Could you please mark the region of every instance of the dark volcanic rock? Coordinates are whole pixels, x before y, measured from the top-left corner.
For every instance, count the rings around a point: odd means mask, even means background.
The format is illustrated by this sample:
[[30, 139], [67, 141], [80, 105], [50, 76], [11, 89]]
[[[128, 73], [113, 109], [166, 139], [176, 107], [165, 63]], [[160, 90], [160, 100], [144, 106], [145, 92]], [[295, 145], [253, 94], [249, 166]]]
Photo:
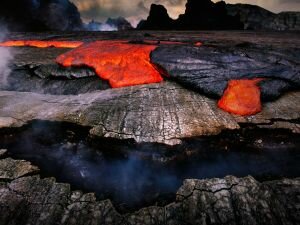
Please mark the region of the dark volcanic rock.
[[175, 47], [160, 47], [152, 53], [151, 58], [152, 62], [158, 65], [166, 70], [171, 78], [184, 86], [191, 88], [197, 91], [211, 96], [220, 97], [223, 93], [228, 81], [234, 79], [243, 79], [260, 77], [267, 78], [262, 84], [262, 99], [267, 100], [274, 99], [279, 96], [282, 91], [293, 88], [300, 88], [300, 70], [297, 57], [300, 56], [299, 50], [295, 50], [296, 55], [293, 57], [289, 52], [261, 49], [249, 48], [245, 49], [236, 47], [236, 48], [199, 47], [177, 46]]
[[240, 21], [238, 15], [237, 17], [231, 16], [227, 14], [226, 3], [222, 1], [214, 3], [210, 0], [188, 0], [186, 6], [186, 10], [184, 14], [179, 16], [178, 20], [176, 22], [179, 29], [187, 30], [190, 29], [197, 29], [220, 30], [224, 30], [229, 29], [234, 30], [243, 28], [243, 25]]
[[163, 5], [159, 5], [153, 4], [151, 6], [150, 13], [147, 19], [142, 21], [138, 24], [137, 29], [152, 30], [162, 30], [175, 28], [174, 25], [175, 25], [174, 20], [169, 17], [167, 10]]
[[277, 14], [271, 12], [261, 7], [255, 5], [243, 4], [227, 4], [226, 7], [229, 14], [233, 16], [239, 15], [241, 20], [244, 24], [244, 29], [257, 30], [300, 30], [300, 12], [284, 12]]
[[33, 72], [41, 78], [52, 77], [65, 79], [64, 78], [70, 79], [75, 78], [83, 78], [96, 76], [96, 74], [92, 69], [79, 67], [71, 68], [73, 67], [67, 67], [69, 68], [62, 67], [56, 64], [50, 64], [46, 65], [41, 65], [37, 67]]
[[[264, 224], [268, 225], [283, 224], [299, 224], [299, 197], [300, 179], [284, 179], [277, 181], [266, 182], [260, 183], [250, 176], [243, 178], [228, 176], [223, 179], [185, 180], [183, 186], [178, 190], [175, 201], [165, 206], [151, 206], [132, 213], [122, 214], [117, 212], [110, 200], [97, 201], [93, 193], [85, 194], [79, 191], [71, 191], [69, 184], [57, 183], [54, 178], [47, 178], [41, 179], [38, 175], [30, 176], [33, 171], [39, 171], [35, 167], [26, 162], [5, 158], [0, 161], [0, 165], [9, 165], [4, 168], [0, 167], [0, 175], [5, 171], [5, 178], [0, 177], [0, 206], [1, 210], [0, 219], [0, 225], [11, 224], [11, 225], [30, 224], [118, 224], [147, 225], [167, 224], [171, 225], [190, 224], [226, 224], [230, 225], [241, 224]], [[20, 172], [13, 172], [17, 167]]]
[[77, 30], [82, 29], [82, 22], [77, 7], [72, 3], [68, 0], [37, 0], [33, 1], [29, 0], [17, 0], [19, 1], [2, 0], [0, 10], [0, 22], [1, 22], [9, 27], [10, 31], [34, 31], [57, 30], [61, 31], [72, 30]]
[[90, 69], [86, 68], [63, 68], [55, 64], [37, 65], [26, 64], [18, 67], [8, 77], [6, 82], [0, 84], [0, 90], [12, 91], [31, 92], [46, 94], [61, 95], [75, 95], [84, 93], [91, 92], [98, 90], [104, 90], [110, 88], [109, 84], [105, 81], [96, 76], [94, 71]]
[[157, 30], [164, 29], [195, 30], [205, 29], [206, 30], [224, 30], [229, 29], [233, 30], [238, 29], [243, 29], [243, 25], [240, 21], [238, 16], [232, 16], [227, 14], [226, 3], [222, 1], [220, 2], [214, 3], [210, 0], [188, 0], [185, 13], [179, 16], [178, 20], [172, 20], [169, 16], [166, 9], [160, 5], [152, 5], [151, 7], [150, 14], [146, 21], [143, 21], [139, 24], [138, 29], [144, 29], [148, 30], [155, 29]]

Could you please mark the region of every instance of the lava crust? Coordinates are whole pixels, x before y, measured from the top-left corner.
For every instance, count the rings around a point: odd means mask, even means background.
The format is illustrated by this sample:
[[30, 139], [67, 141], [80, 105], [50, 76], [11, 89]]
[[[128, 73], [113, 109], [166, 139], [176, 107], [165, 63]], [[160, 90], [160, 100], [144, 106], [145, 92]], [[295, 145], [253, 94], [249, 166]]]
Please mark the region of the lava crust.
[[158, 47], [151, 55], [151, 62], [158, 65], [167, 71], [171, 79], [186, 87], [216, 98], [220, 98], [223, 94], [230, 80], [234, 80], [258, 78], [269, 78], [261, 82], [262, 101], [267, 101], [276, 99], [285, 91], [300, 88], [300, 70], [297, 62], [300, 55], [299, 50], [295, 49], [292, 51], [296, 52], [296, 56], [293, 56], [286, 51], [279, 51], [263, 49], [249, 48], [246, 49], [237, 47], [233, 48], [219, 47], [210, 47], [204, 46], [200, 47], [182, 46], [175, 46], [171, 48], [165, 47]]

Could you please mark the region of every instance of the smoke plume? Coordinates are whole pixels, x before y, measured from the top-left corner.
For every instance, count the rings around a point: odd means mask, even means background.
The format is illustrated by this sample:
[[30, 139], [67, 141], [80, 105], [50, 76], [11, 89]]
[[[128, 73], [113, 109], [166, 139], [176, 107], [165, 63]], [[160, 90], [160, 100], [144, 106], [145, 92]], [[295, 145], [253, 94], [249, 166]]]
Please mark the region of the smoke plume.
[[[13, 54], [11, 50], [8, 48], [4, 47], [0, 47], [0, 86], [6, 86], [8, 81], [8, 77], [11, 71], [11, 70], [9, 67], [9, 65], [13, 58]], [[0, 27], [1, 32], [0, 35], [0, 41], [3, 41], [7, 33], [7, 30], [1, 26]]]

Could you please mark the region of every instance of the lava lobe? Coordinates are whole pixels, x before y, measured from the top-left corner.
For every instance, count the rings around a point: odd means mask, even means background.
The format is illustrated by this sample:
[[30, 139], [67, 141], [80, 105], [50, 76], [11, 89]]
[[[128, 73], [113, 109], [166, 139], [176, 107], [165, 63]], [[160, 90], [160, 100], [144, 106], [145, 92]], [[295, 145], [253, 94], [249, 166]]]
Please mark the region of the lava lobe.
[[260, 98], [261, 94], [260, 93], [260, 88], [256, 85], [264, 79], [258, 78], [256, 79], [252, 79], [230, 80], [228, 86], [218, 103], [219, 108], [231, 113], [244, 116], [251, 115], [255, 114], [261, 111], [262, 107]]
[[108, 80], [110, 85], [114, 88], [136, 85], [161, 82], [163, 79], [160, 74], [150, 62], [150, 53], [158, 46], [149, 44], [148, 45], [142, 44], [130, 44], [123, 41], [96, 41], [79, 47], [57, 57], [56, 62], [64, 67], [68, 67], [75, 66], [73, 67], [87, 66], [93, 68], [98, 76], [103, 79]]
[[83, 44], [83, 42], [79, 41], [50, 41], [32, 40], [11, 40], [9, 41], [8, 41], [0, 43], [0, 47], [20, 47], [24, 46], [42, 48], [54, 47], [57, 48], [76, 48]]

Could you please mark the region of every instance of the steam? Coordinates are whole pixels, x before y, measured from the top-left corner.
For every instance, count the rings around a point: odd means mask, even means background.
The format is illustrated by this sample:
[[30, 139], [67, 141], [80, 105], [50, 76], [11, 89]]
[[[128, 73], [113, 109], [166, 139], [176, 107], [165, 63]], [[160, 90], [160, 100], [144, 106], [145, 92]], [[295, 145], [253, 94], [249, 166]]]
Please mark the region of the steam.
[[86, 30], [91, 31], [118, 31], [118, 27], [116, 26], [105, 23], [100, 23], [92, 21], [93, 22], [91, 22], [85, 26]]
[[[250, 175], [262, 179], [272, 179], [280, 177], [295, 177], [299, 176], [296, 137], [288, 133], [282, 133], [278, 136], [274, 136], [274, 131], [267, 131], [245, 133], [246, 136], [240, 136], [234, 131], [228, 135], [193, 139], [186, 142], [182, 145], [170, 148], [166, 146], [146, 144], [140, 145], [132, 145], [117, 141], [101, 139], [94, 139], [88, 142], [89, 128], [64, 123], [39, 121], [35, 121], [20, 132], [11, 131], [0, 143], [0, 148], [8, 149], [12, 157], [28, 160], [40, 168], [44, 177], [55, 176], [59, 182], [70, 183], [74, 189], [78, 189], [87, 192], [96, 192], [99, 199], [111, 199], [114, 203], [136, 209], [162, 201], [174, 201], [176, 192], [182, 183], [184, 179], [192, 178], [205, 179], [203, 178], [223, 177], [230, 174], [240, 177]], [[185, 151], [194, 152], [193, 156], [183, 159], [181, 153]], [[249, 137], [246, 142], [242, 143], [238, 141], [242, 137]], [[180, 157], [173, 159], [172, 152]], [[282, 146], [282, 140], [290, 144]], [[258, 142], [263, 144], [260, 148]], [[169, 163], [167, 159], [172, 159]], [[240, 146], [248, 146], [244, 148]]]
[[[6, 86], [8, 82], [8, 77], [11, 72], [11, 70], [9, 67], [10, 63], [13, 59], [13, 55], [12, 51], [8, 48], [4, 47], [0, 47], [0, 86]], [[4, 28], [0, 26], [1, 31], [3, 31], [0, 34], [0, 41], [2, 42], [5, 38], [7, 34], [7, 30]]]

